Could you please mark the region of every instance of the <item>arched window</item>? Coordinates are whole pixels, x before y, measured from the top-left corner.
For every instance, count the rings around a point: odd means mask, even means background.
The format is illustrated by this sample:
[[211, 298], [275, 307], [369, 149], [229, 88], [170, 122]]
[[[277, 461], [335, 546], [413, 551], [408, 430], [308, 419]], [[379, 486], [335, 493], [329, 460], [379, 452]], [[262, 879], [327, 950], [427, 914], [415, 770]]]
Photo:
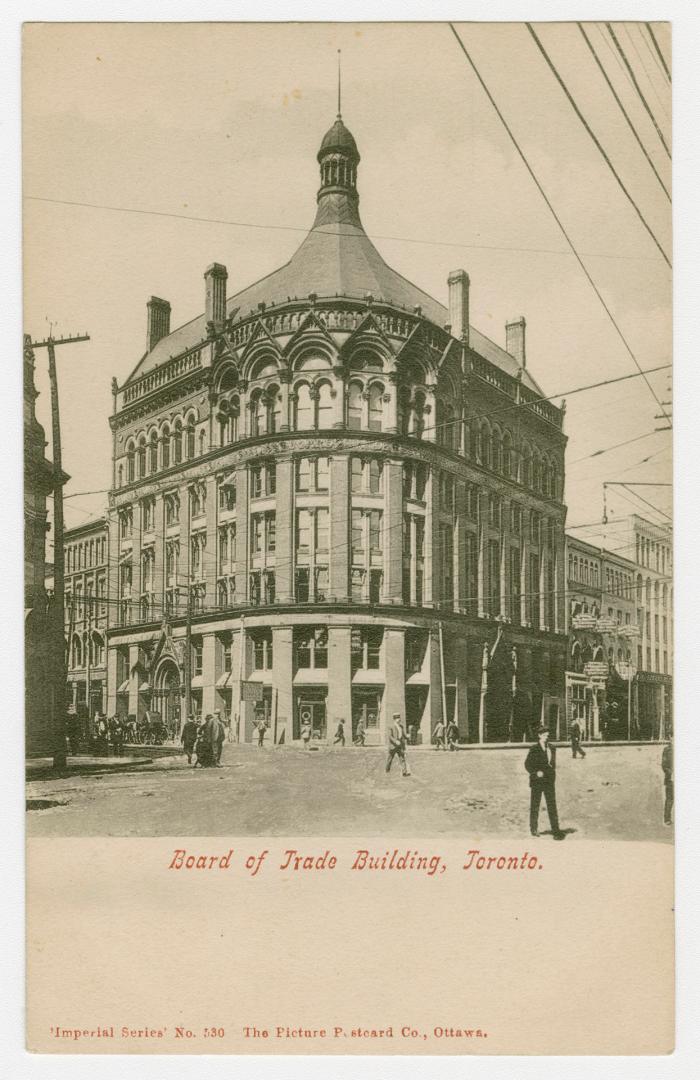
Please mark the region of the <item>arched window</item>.
[[123, 467], [121, 464], [118, 466], [117, 477], [117, 481], [118, 487], [123, 486]]
[[414, 396], [413, 413], [413, 429], [412, 434], [417, 438], [421, 439], [423, 435], [425, 426], [425, 418], [426, 398], [422, 391], [416, 391]]
[[539, 457], [534, 454], [532, 461], [532, 487], [534, 491], [540, 491], [540, 485], [541, 469]]
[[499, 473], [501, 470], [501, 442], [499, 430], [494, 430], [491, 442], [491, 460], [492, 468]]
[[268, 387], [266, 394], [267, 402], [267, 429], [270, 434], [279, 431], [281, 424], [281, 406], [279, 388], [276, 384]]
[[532, 483], [532, 459], [530, 449], [526, 446], [523, 450], [522, 464], [521, 469], [521, 481], [524, 487], [530, 487]]
[[330, 384], [326, 382], [322, 382], [317, 388], [318, 394], [318, 402], [317, 425], [319, 429], [327, 429], [333, 427], [334, 410]]
[[133, 442], [129, 442], [127, 445], [127, 471], [128, 481], [132, 483], [135, 479], [135, 448]]
[[485, 422], [481, 427], [480, 438], [480, 449], [479, 456], [480, 464], [485, 467], [489, 467], [491, 463], [491, 439], [488, 426]]
[[408, 435], [410, 430], [411, 411], [410, 400], [410, 389], [404, 385], [400, 385], [398, 393], [399, 419], [400, 432], [404, 435]]
[[145, 436], [140, 437], [138, 451], [138, 473], [140, 478], [143, 478], [146, 474], [147, 450], [147, 446]]
[[188, 460], [191, 460], [195, 457], [196, 447], [195, 422], [194, 417], [190, 416], [187, 422], [186, 433], [186, 455]]
[[153, 431], [150, 436], [149, 444], [150, 450], [149, 456], [150, 458], [150, 472], [155, 473], [158, 468], [158, 439], [157, 432]]
[[267, 426], [268, 414], [267, 405], [262, 390], [258, 389], [253, 394], [251, 398], [251, 411], [252, 429], [251, 434], [254, 436], [259, 436], [267, 433]]
[[161, 442], [162, 468], [168, 468], [170, 465], [170, 430], [168, 425], [165, 424], [162, 431]]
[[512, 440], [510, 435], [507, 431], [503, 437], [502, 450], [502, 471], [507, 478], [512, 478], [513, 472], [512, 445]]
[[204, 430], [201, 430], [199, 436], [199, 456], [203, 455], [205, 452], [206, 435]]
[[369, 390], [369, 422], [368, 426], [370, 431], [381, 431], [383, 424], [383, 403], [384, 387], [378, 384], [373, 384]]
[[180, 420], [175, 421], [173, 436], [173, 464], [180, 464], [182, 461], [183, 440], [182, 431], [182, 425]]
[[360, 430], [362, 427], [363, 403], [362, 394], [362, 384], [358, 382], [353, 381], [348, 384], [348, 403], [347, 407], [348, 411], [347, 427], [354, 430]]
[[305, 383], [298, 386], [296, 394], [295, 421], [295, 430], [308, 430], [313, 428], [314, 410], [309, 386]]

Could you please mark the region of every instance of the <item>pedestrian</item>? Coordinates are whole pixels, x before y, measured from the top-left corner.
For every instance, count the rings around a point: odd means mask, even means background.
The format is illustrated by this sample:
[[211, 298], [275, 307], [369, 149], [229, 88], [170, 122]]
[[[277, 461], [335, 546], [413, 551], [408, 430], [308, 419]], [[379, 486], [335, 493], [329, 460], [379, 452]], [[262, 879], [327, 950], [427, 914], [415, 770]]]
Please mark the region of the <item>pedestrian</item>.
[[669, 735], [669, 740], [662, 753], [661, 765], [664, 775], [665, 798], [664, 802], [663, 819], [664, 826], [671, 826], [672, 822], [674, 806], [674, 773], [673, 742], [672, 735]]
[[189, 715], [182, 729], [181, 740], [184, 752], [187, 756], [188, 764], [192, 764], [192, 758], [198, 734], [198, 728], [193, 715]]
[[216, 727], [214, 749], [215, 765], [222, 768], [221, 760], [226, 731], [222, 720], [220, 711], [215, 711], [214, 716]]
[[258, 748], [263, 748], [265, 735], [267, 728], [267, 721], [265, 716], [260, 716], [257, 722], [258, 742]]
[[214, 744], [212, 739], [213, 731], [213, 715], [207, 714], [206, 718], [200, 726], [196, 747], [197, 757], [197, 765], [203, 768], [213, 767], [214, 762]]
[[433, 731], [433, 742], [434, 740], [436, 750], [442, 749], [446, 749], [445, 738], [445, 733], [446, 729], [444, 723], [441, 718], [436, 724]]
[[556, 778], [556, 749], [548, 744], [550, 730], [542, 724], [537, 731], [537, 741], [529, 750], [524, 764], [530, 778], [531, 797], [530, 802], [530, 831], [532, 836], [539, 836], [538, 823], [542, 794], [545, 798], [552, 834], [555, 840], [564, 839], [564, 835], [560, 828], [557, 811], [555, 786]]
[[456, 750], [459, 734], [458, 727], [453, 718], [448, 724], [446, 731], [446, 740], [448, 749], [453, 752]]
[[418, 745], [418, 733], [419, 729], [417, 724], [415, 722], [410, 725], [409, 730], [409, 741], [411, 745]]
[[106, 716], [100, 715], [97, 724], [97, 731], [96, 746], [98, 754], [105, 756], [108, 754], [108, 726]]
[[570, 733], [571, 737], [572, 756], [575, 760], [579, 754], [582, 758], [586, 757], [585, 751], [582, 749], [581, 742], [583, 736], [583, 732], [581, 724], [578, 718], [575, 718], [572, 724]]
[[344, 721], [342, 718], [339, 718], [337, 727], [334, 739], [334, 745], [340, 743], [344, 748], [345, 744]]
[[115, 756], [121, 756], [123, 752], [124, 742], [124, 732], [121, 718], [117, 713], [111, 722], [110, 738], [112, 745]]
[[309, 749], [312, 732], [311, 724], [310, 720], [303, 720], [301, 726], [300, 734], [305, 749]]
[[77, 755], [81, 747], [81, 725], [80, 720], [75, 709], [69, 708], [67, 722], [68, 736], [70, 751], [72, 755]]
[[394, 713], [388, 735], [389, 743], [389, 747], [385, 769], [386, 773], [390, 772], [394, 757], [398, 757], [402, 767], [402, 776], [411, 776], [410, 769], [407, 762], [405, 753], [407, 740], [406, 731], [402, 721], [400, 713]]
[[364, 717], [361, 717], [357, 725], [354, 740], [355, 745], [361, 746], [365, 746], [366, 728]]

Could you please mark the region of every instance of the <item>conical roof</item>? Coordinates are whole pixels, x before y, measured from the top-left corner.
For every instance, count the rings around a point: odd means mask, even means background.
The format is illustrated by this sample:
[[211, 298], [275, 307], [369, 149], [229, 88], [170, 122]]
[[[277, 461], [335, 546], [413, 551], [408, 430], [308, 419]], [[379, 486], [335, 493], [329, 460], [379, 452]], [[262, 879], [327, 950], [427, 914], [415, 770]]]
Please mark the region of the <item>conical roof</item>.
[[[442, 328], [449, 320], [448, 309], [393, 269], [386, 263], [364, 230], [359, 215], [357, 194], [352, 186], [319, 190], [317, 216], [310, 231], [290, 260], [281, 267], [227, 300], [227, 316], [235, 321], [249, 317], [263, 302], [268, 308], [291, 299], [307, 299], [313, 292], [319, 299], [336, 297], [363, 300], [370, 294], [375, 300], [413, 312], [419, 306], [424, 317]], [[201, 315], [161, 339], [142, 359], [127, 381], [137, 378], [207, 338], [206, 315]], [[473, 350], [514, 377], [522, 368], [509, 353], [470, 327], [470, 342]], [[342, 142], [342, 148], [348, 155], [353, 152], [359, 157], [354, 138], [339, 117], [324, 137], [318, 157]], [[526, 369], [523, 373], [523, 382], [539, 393], [537, 385]]]
[[331, 152], [341, 152], [354, 157], [356, 161], [361, 160], [354, 137], [345, 125], [339, 115], [334, 123], [324, 136], [317, 156], [319, 161], [324, 154]]

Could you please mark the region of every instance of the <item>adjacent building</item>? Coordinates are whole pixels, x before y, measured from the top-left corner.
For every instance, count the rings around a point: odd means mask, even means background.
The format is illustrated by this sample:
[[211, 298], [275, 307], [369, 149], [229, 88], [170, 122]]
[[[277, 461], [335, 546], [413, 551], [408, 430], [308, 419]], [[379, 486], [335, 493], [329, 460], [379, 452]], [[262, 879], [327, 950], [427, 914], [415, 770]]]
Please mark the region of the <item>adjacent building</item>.
[[[53, 491], [55, 479], [53, 464], [45, 455], [46, 441], [44, 429], [37, 419], [35, 404], [38, 394], [34, 379], [35, 358], [29, 335], [25, 335], [23, 352], [24, 468], [24, 587], [25, 609], [25, 711], [26, 753], [31, 755], [52, 753], [55, 745], [56, 721], [54, 704], [57, 699], [57, 680], [62, 678], [60, 647], [60, 627], [56, 627], [51, 603], [45, 587], [46, 557], [46, 538], [49, 530], [47, 502]], [[63, 474], [62, 484], [69, 478]]]
[[[214, 262], [204, 273], [204, 314], [171, 331], [171, 305], [157, 296], [148, 301], [146, 351], [123, 384], [113, 383], [113, 480], [108, 512], [107, 711], [141, 715], [147, 708], [176, 723], [189, 702], [194, 713], [218, 709], [230, 716], [241, 740], [251, 740], [255, 719], [265, 715], [275, 742], [295, 743], [306, 719], [320, 740], [332, 739], [339, 717], [354, 729], [363, 721], [369, 742], [383, 742], [393, 712], [401, 712], [418, 741], [427, 742], [436, 719], [455, 719], [464, 742], [521, 739], [543, 715], [556, 727], [565, 726], [566, 584], [563, 410], [544, 400], [527, 362], [525, 319], [508, 323], [502, 348], [469, 325], [469, 276], [461, 269], [449, 275], [445, 307], [387, 266], [360, 224], [357, 177], [360, 155], [353, 137], [339, 116], [320, 144], [317, 218], [289, 263], [236, 295], [227, 295], [227, 268]], [[82, 644], [87, 629], [84, 618], [72, 633]], [[80, 610], [73, 576], [73, 609]], [[105, 565], [95, 565], [94, 588]]]
[[68, 661], [68, 689], [67, 704], [82, 717], [91, 718], [107, 708], [106, 652], [109, 594], [108, 585], [109, 559], [107, 519], [103, 517], [66, 531], [64, 535], [65, 571], [65, 626]]
[[633, 515], [629, 520], [629, 531], [622, 548], [630, 557], [567, 535], [567, 611], [569, 623], [569, 644], [566, 676], [567, 724], [576, 718], [582, 722], [587, 738], [662, 738], [671, 725], [673, 649], [672, 543], [670, 530]]

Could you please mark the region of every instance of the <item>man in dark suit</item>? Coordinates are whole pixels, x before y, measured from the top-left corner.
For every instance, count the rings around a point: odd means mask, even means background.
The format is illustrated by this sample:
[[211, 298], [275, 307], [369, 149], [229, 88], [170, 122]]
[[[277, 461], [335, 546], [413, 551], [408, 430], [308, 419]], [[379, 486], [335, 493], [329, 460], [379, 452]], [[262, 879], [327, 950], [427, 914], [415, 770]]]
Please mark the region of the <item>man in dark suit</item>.
[[564, 835], [560, 829], [557, 810], [555, 785], [556, 779], [556, 749], [548, 745], [549, 731], [546, 726], [540, 726], [537, 732], [538, 741], [529, 750], [524, 764], [530, 778], [531, 799], [530, 804], [530, 831], [533, 836], [539, 836], [538, 823], [541, 799], [544, 794], [553, 837], [558, 840], [563, 839]]
[[406, 748], [406, 732], [401, 717], [400, 713], [394, 713], [392, 723], [388, 732], [389, 747], [385, 770], [388, 774], [390, 772], [392, 763], [395, 756], [399, 758], [402, 766], [402, 776], [411, 776], [410, 769], [406, 760], [405, 750]]

